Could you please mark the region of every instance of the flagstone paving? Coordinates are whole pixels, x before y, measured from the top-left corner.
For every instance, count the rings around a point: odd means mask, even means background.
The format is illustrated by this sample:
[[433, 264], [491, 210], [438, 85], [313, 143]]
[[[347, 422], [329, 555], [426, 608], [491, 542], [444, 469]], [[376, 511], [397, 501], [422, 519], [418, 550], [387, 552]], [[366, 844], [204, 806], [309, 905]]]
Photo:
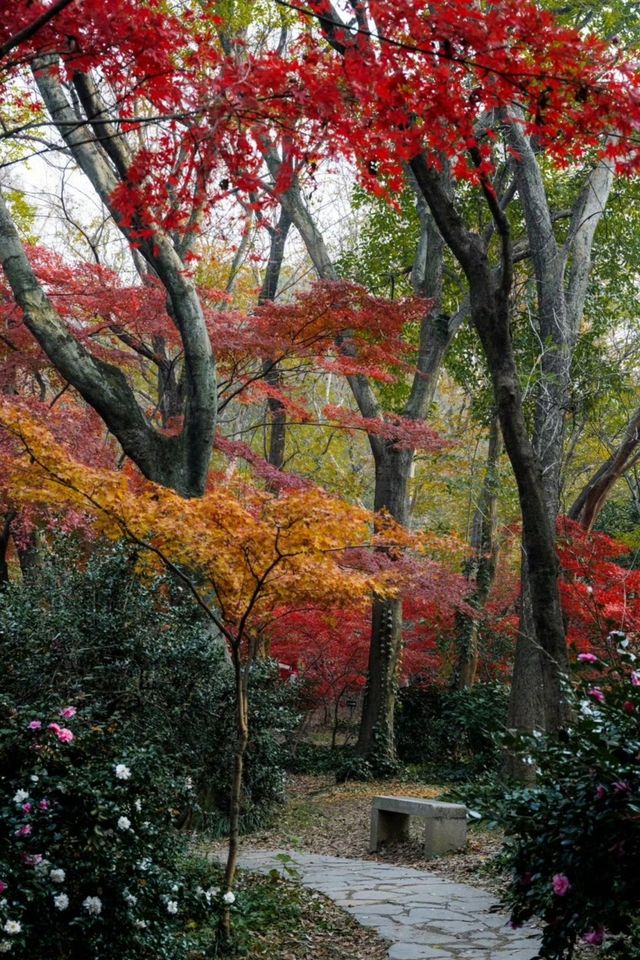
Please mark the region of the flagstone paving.
[[540, 942], [538, 931], [534, 927], [511, 930], [506, 914], [492, 911], [495, 900], [484, 890], [445, 880], [426, 871], [378, 862], [280, 851], [246, 850], [241, 859], [241, 867], [262, 872], [285, 868], [277, 853], [287, 853], [305, 885], [326, 895], [351, 914], [364, 926], [373, 928], [390, 943], [389, 960], [532, 960], [537, 954]]

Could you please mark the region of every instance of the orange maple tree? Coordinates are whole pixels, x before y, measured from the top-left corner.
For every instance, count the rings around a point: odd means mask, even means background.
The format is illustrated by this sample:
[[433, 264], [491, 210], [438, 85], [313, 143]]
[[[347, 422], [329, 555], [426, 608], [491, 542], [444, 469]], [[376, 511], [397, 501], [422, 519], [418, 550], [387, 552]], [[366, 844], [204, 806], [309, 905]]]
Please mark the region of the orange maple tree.
[[248, 692], [249, 666], [257, 654], [260, 635], [277, 609], [283, 606], [350, 607], [372, 594], [389, 595], [399, 588], [397, 569], [393, 563], [358, 564], [354, 548], [384, 548], [385, 556], [417, 543], [414, 538], [387, 517], [373, 518], [371, 512], [332, 498], [315, 486], [293, 492], [281, 498], [245, 482], [221, 485], [213, 477], [203, 497], [186, 500], [173, 491], [129, 472], [88, 465], [73, 457], [66, 446], [25, 407], [7, 399], [0, 399], [0, 459], [3, 493], [15, 504], [45, 507], [52, 511], [82, 511], [103, 536], [128, 539], [140, 547], [149, 563], [160, 563], [186, 584], [205, 613], [226, 639], [235, 674], [238, 742], [231, 799], [231, 828], [226, 883], [230, 890], [235, 875], [243, 763], [248, 737]]

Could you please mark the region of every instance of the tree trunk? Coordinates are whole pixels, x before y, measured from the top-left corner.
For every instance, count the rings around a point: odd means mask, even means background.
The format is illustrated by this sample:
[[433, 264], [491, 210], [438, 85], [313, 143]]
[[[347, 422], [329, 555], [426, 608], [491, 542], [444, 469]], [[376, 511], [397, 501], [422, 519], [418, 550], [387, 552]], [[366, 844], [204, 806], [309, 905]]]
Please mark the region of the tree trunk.
[[[217, 399], [215, 362], [200, 301], [193, 281], [186, 273], [180, 250], [163, 231], [152, 229], [150, 238], [141, 240], [140, 210], [131, 220], [123, 217], [114, 201], [118, 185], [128, 180], [128, 145], [104, 119], [110, 117], [110, 108], [100, 103], [91, 76], [76, 75], [73, 81], [88, 122], [81, 123], [58, 76], [59, 58], [54, 54], [36, 58], [32, 64], [35, 80], [52, 121], [77, 165], [83, 171], [125, 238], [137, 248], [166, 290], [169, 314], [180, 335], [183, 352], [184, 409], [183, 428], [177, 436], [169, 436], [156, 429], [139, 402], [123, 371], [93, 355], [80, 340], [73, 337], [43, 290], [31, 268], [6, 205], [0, 200], [0, 260], [26, 325], [60, 373], [100, 415], [125, 452], [148, 478], [175, 490], [184, 496], [200, 496], [205, 489], [217, 416]], [[101, 118], [97, 131], [93, 130], [97, 116]]]
[[609, 459], [593, 475], [575, 500], [568, 513], [569, 517], [579, 523], [585, 530], [590, 531], [617, 481], [638, 461], [640, 443], [640, 408], [635, 411], [626, 428], [622, 442]]
[[516, 478], [523, 525], [523, 548], [529, 564], [535, 642], [543, 657], [542, 680], [546, 730], [557, 730], [566, 717], [561, 678], [566, 669], [567, 659], [563, 619], [558, 586], [558, 562], [555, 547], [555, 529], [549, 520], [540, 465], [528, 436], [522, 402], [522, 395], [511, 337], [509, 302], [512, 274], [512, 254], [509, 225], [494, 193], [485, 184], [485, 195], [502, 243], [501, 273], [497, 278], [489, 261], [486, 243], [477, 235], [468, 230], [455, 207], [443, 189], [437, 172], [428, 167], [424, 157], [418, 156], [411, 162], [412, 170], [445, 240], [463, 268], [469, 284], [471, 317], [481, 341], [491, 375], [496, 406], [506, 450]]
[[[591, 252], [595, 231], [606, 205], [613, 179], [612, 169], [603, 161], [593, 169], [574, 205], [567, 239], [563, 247], [558, 244], [538, 157], [529, 138], [517, 121], [509, 124], [508, 137], [519, 158], [515, 162], [516, 180], [525, 218], [529, 248], [534, 269], [538, 306], [536, 324], [542, 350], [540, 379], [536, 386], [533, 446], [542, 469], [543, 492], [550, 524], [555, 528], [560, 507], [565, 426], [571, 386], [571, 365], [582, 316], [590, 272]], [[545, 660], [535, 633], [534, 592], [530, 583], [534, 567], [524, 548], [521, 569], [521, 618], [515, 656], [508, 722], [511, 727], [526, 730], [548, 728], [546, 697], [537, 693], [545, 688]], [[510, 774], [528, 777], [531, 773], [512, 757]]]
[[532, 604], [532, 618], [535, 631], [535, 644], [542, 658], [542, 690], [544, 709], [544, 730], [553, 731], [558, 730], [567, 717], [562, 688], [562, 678], [568, 669], [564, 625], [558, 586], [559, 567], [555, 546], [555, 527], [549, 516], [540, 466], [528, 436], [522, 405], [521, 391], [509, 333], [510, 321], [506, 297], [494, 294], [492, 303], [482, 292], [477, 299], [473, 297], [472, 314], [489, 362], [504, 442], [513, 468], [518, 489], [523, 525], [523, 551], [527, 561]]
[[497, 563], [497, 547], [496, 540], [499, 464], [502, 447], [502, 439], [497, 417], [493, 417], [491, 424], [485, 476], [475, 513], [471, 538], [473, 552], [468, 577], [475, 581], [475, 589], [467, 602], [476, 611], [478, 615], [460, 614], [457, 619], [457, 659], [452, 685], [454, 689], [465, 689], [473, 686], [476, 679], [479, 659], [479, 614], [483, 611], [495, 578]]
[[[236, 706], [236, 744], [230, 799], [229, 828], [229, 840], [224, 877], [224, 893], [232, 892], [238, 863], [241, 809], [244, 762], [249, 737], [248, 692], [248, 666], [241, 663], [239, 644], [234, 642], [232, 652]], [[224, 938], [228, 943], [231, 938], [231, 913], [229, 904], [223, 903], [221, 922], [221, 930]]]
[[[384, 773], [396, 763], [394, 731], [394, 714], [398, 674], [402, 643], [402, 599], [383, 599], [375, 597], [373, 601], [367, 679], [356, 752], [370, 762], [375, 770]], [[375, 447], [375, 511], [385, 509], [400, 523], [406, 525], [408, 518], [408, 485], [414, 450], [398, 450], [387, 444]]]
[[9, 573], [7, 559], [7, 554], [10, 538], [12, 520], [15, 515], [13, 511], [8, 511], [0, 523], [0, 587], [5, 584], [9, 583]]
[[[275, 300], [284, 256], [285, 245], [292, 221], [286, 210], [282, 209], [276, 227], [271, 229], [271, 240], [269, 258], [259, 298], [259, 304]], [[277, 398], [270, 397], [267, 402], [270, 420], [270, 429], [267, 459], [270, 464], [280, 470], [284, 467], [286, 440], [286, 410], [283, 403]], [[264, 360], [263, 365], [264, 381], [273, 386], [279, 388], [282, 382], [282, 378], [278, 363], [274, 360]]]

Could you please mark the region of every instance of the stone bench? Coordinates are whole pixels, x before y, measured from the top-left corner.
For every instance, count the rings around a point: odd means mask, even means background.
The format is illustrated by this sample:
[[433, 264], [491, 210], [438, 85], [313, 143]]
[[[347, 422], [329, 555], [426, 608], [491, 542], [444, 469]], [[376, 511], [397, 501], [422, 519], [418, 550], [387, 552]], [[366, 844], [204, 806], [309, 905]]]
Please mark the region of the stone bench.
[[371, 826], [369, 852], [376, 852], [380, 844], [387, 840], [405, 840], [409, 838], [409, 817], [421, 817], [425, 822], [424, 845], [425, 857], [430, 858], [439, 856], [447, 852], [464, 849], [466, 841], [466, 806], [434, 800], [390, 796], [378, 796], [373, 799], [371, 813]]

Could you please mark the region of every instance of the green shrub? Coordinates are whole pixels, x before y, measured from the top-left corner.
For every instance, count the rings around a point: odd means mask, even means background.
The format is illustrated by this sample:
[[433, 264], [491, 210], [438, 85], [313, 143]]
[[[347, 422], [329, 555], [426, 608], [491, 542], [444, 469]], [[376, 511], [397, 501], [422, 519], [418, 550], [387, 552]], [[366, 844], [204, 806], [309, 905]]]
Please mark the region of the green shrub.
[[467, 690], [455, 691], [439, 686], [411, 686], [400, 690], [396, 714], [396, 740], [399, 758], [406, 763], [425, 764], [451, 780], [461, 776], [475, 776], [498, 767], [501, 752], [494, 735], [503, 729], [507, 711], [508, 691], [504, 685], [497, 683], [478, 684]]
[[[228, 790], [235, 735], [233, 680], [223, 641], [214, 633], [184, 589], [164, 577], [145, 584], [135, 576], [136, 553], [129, 547], [93, 543], [90, 560], [84, 558], [82, 545], [61, 537], [50, 552], [41, 557], [37, 578], [0, 590], [0, 654], [5, 668], [1, 689], [17, 703], [58, 703], [60, 698], [78, 705], [90, 704], [95, 722], [118, 727], [119, 735], [132, 743], [146, 743], [162, 750], [165, 768], [176, 776], [189, 777], [195, 786], [189, 819], [201, 816], [199, 806], [207, 809], [213, 829], [224, 830], [228, 806]], [[247, 756], [243, 812], [244, 828], [255, 826], [282, 797], [283, 767], [290, 732], [298, 721], [296, 707], [297, 685], [280, 682], [274, 664], [257, 665], [250, 694], [252, 738]]]
[[186, 881], [179, 862], [183, 843], [173, 824], [174, 805], [180, 801], [180, 789], [168, 777], [157, 750], [122, 740], [119, 732], [96, 721], [87, 705], [75, 716], [75, 708], [69, 705], [48, 714], [36, 707], [16, 709], [4, 700], [0, 724], [0, 952], [28, 960], [173, 960], [212, 956], [223, 899], [212, 886], [220, 871], [203, 864], [200, 873], [208, 878], [206, 888]]
[[345, 748], [341, 747], [332, 747], [328, 744], [303, 741], [298, 743], [292, 751], [287, 763], [287, 769], [292, 772], [307, 774], [331, 774], [335, 772]]
[[605, 956], [628, 960], [640, 957], [640, 714], [640, 673], [634, 670], [634, 657], [622, 646], [618, 665], [608, 666], [588, 655], [581, 655], [583, 673], [573, 700], [573, 720], [556, 738], [539, 735], [513, 737], [509, 744], [538, 767], [535, 787], [510, 791], [499, 806], [498, 817], [508, 836], [504, 860], [512, 878], [507, 897], [515, 925], [535, 916], [543, 920], [543, 957], [558, 960], [571, 957], [578, 942], [604, 943]]

